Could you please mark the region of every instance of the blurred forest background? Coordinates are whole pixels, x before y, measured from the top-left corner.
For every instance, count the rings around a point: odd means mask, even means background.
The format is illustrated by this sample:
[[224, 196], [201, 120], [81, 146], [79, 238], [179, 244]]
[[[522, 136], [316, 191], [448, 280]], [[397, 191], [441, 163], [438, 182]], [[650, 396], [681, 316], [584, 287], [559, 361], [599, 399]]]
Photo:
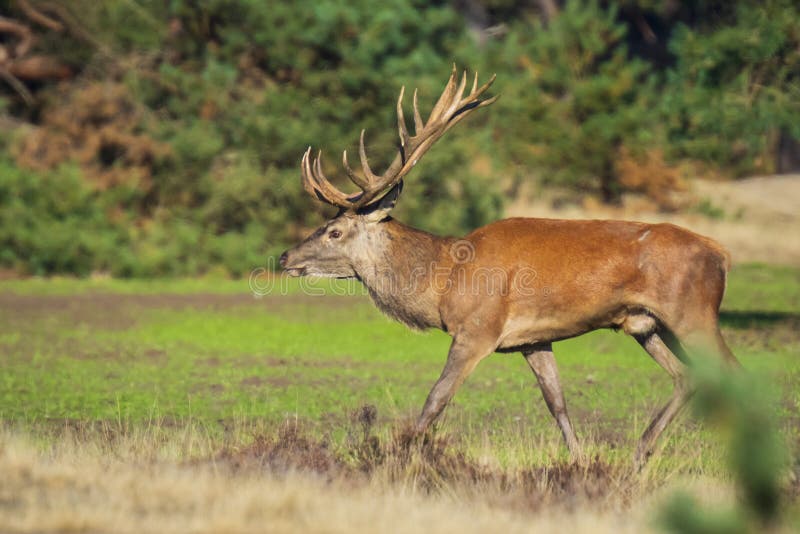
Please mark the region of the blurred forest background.
[[413, 172], [397, 217], [434, 232], [460, 233], [502, 216], [504, 200], [541, 188], [557, 188], [569, 196], [614, 203], [630, 190], [647, 196], [663, 210], [677, 209], [670, 196], [695, 175], [722, 179], [794, 171], [800, 164], [800, 6], [795, 0], [625, 0], [605, 2], [583, 0], [315, 1], [211, 0], [0, 0], [0, 268], [19, 274], [102, 273], [124, 277], [222, 273], [241, 277], [329, 214], [304, 195], [299, 180], [299, 159], [308, 145], [325, 150], [327, 175], [338, 175], [341, 149], [354, 150], [360, 130], [366, 127], [369, 155], [378, 170], [394, 156], [396, 131], [394, 105], [400, 86], [419, 87], [421, 112], [425, 115], [442, 89], [453, 64], [499, 77], [493, 88], [501, 100], [452, 131]]

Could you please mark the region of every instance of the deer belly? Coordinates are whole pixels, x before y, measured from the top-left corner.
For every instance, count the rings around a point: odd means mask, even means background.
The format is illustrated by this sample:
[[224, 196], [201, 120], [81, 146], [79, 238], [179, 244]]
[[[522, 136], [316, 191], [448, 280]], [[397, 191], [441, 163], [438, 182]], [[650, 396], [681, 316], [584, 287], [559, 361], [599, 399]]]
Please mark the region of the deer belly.
[[621, 328], [629, 314], [625, 307], [615, 306], [601, 310], [593, 310], [583, 313], [579, 310], [546, 310], [521, 314], [513, 314], [506, 320], [499, 341], [498, 349], [504, 349], [571, 338], [593, 330], [604, 328]]
[[527, 320], [511, 319], [506, 324], [499, 341], [498, 349], [507, 349], [522, 346], [564, 339], [582, 334], [592, 329], [577, 324], [569, 325], [545, 319], [531, 321]]

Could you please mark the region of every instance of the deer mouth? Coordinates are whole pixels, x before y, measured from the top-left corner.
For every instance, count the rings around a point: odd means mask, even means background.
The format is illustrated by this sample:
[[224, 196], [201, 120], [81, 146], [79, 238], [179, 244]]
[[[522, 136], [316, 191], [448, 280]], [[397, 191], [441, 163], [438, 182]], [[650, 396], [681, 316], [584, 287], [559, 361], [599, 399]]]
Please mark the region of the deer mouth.
[[291, 268], [286, 268], [285, 267], [284, 272], [290, 276], [295, 277], [299, 277], [305, 275], [306, 271], [306, 267], [293, 267]]

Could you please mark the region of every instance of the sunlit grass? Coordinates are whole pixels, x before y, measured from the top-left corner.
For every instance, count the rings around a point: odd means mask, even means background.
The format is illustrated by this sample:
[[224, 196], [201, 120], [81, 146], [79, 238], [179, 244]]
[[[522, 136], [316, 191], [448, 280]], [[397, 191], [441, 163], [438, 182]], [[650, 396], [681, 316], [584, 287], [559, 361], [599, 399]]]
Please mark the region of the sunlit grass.
[[[298, 285], [287, 285], [286, 295], [251, 296], [246, 282], [226, 280], [135, 281], [58, 279], [2, 282], [0, 293], [36, 296], [82, 295], [82, 301], [38, 301], [31, 309], [17, 310], [9, 303], [0, 308], [0, 371], [0, 418], [29, 426], [51, 425], [60, 421], [118, 421], [136, 427], [153, 420], [196, 421], [212, 434], [238, 420], [274, 426], [288, 419], [300, 420], [314, 432], [342, 440], [352, 412], [366, 403], [378, 407], [378, 431], [388, 433], [395, 422], [415, 416], [445, 361], [450, 338], [441, 332], [414, 333], [382, 316], [364, 296], [306, 296]], [[613, 460], [628, 461], [639, 433], [672, 390], [669, 378], [632, 339], [620, 333], [600, 331], [554, 345], [569, 408], [580, 437], [593, 445], [591, 452]], [[476, 455], [490, 455], [501, 463], [532, 462], [565, 455], [559, 433], [544, 404], [532, 374], [519, 354], [496, 354], [482, 362], [457, 395], [440, 426]], [[779, 312], [732, 346], [745, 367], [760, 374], [780, 389], [783, 400], [778, 410], [789, 438], [797, 434], [797, 386], [800, 375], [796, 336], [788, 335], [788, 343], [767, 343], [776, 326], [785, 325], [798, 298], [797, 270], [751, 266], [733, 272], [725, 309], [749, 313]], [[684, 462], [678, 451], [692, 449], [699, 465], [716, 454], [706, 446], [709, 434], [687, 419], [663, 444], [673, 466]], [[140, 300], [127, 295], [183, 295], [190, 299]], [[750, 315], [744, 315], [731, 324], [734, 342]], [[232, 295], [218, 301], [197, 295]], [[318, 282], [329, 293], [342, 289]], [[55, 304], [70, 302], [66, 309]]]

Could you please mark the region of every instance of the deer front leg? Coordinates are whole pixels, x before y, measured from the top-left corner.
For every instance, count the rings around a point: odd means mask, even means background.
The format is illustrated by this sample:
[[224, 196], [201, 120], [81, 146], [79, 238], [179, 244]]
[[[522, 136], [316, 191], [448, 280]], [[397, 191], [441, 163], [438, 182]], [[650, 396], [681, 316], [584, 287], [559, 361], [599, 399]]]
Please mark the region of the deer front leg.
[[523, 355], [537, 378], [542, 393], [548, 408], [560, 428], [567, 446], [573, 459], [579, 459], [581, 455], [581, 449], [569, 418], [559, 378], [558, 371], [551, 344], [547, 343], [532, 350], [523, 352]]
[[439, 416], [460, 386], [481, 360], [492, 353], [496, 347], [491, 342], [466, 339], [460, 339], [456, 337], [451, 345], [445, 366], [439, 378], [429, 393], [421, 414], [418, 419], [415, 428], [416, 434], [423, 434]]

